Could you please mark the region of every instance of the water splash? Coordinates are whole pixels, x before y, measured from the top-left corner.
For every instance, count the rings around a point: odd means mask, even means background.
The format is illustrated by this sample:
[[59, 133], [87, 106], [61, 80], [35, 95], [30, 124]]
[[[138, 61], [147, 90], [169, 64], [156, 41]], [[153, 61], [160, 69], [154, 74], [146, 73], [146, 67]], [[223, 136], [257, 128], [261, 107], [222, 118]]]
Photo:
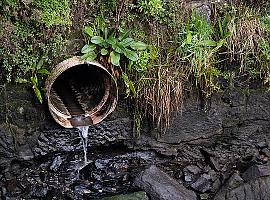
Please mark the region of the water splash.
[[89, 126], [80, 126], [82, 127], [77, 127], [78, 131], [79, 129], [79, 134], [81, 138], [83, 144], [84, 156], [84, 161], [86, 166], [87, 164], [87, 152], [88, 138], [88, 134]]

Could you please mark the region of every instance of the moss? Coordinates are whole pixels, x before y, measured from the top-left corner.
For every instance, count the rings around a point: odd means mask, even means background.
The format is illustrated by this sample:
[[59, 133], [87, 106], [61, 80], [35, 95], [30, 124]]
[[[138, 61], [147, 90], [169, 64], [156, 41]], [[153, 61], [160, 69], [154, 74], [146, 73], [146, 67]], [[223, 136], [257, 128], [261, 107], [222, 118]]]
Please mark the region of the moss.
[[71, 13], [69, 0], [34, 0], [33, 5], [37, 7], [37, 8], [41, 10], [41, 19], [43, 23], [44, 23], [49, 27], [55, 25], [67, 26], [71, 25], [70, 13]]

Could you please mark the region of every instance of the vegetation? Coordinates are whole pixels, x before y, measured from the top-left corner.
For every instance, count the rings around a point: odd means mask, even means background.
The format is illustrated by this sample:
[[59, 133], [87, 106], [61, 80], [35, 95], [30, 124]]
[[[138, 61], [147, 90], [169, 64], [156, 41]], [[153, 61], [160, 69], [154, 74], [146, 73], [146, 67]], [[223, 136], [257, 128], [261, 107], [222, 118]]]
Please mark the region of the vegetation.
[[[4, 0], [0, 2], [1, 28], [0, 39], [1, 43], [0, 50], [1, 56], [0, 61], [1, 73], [0, 78], [2, 83], [12, 82], [26, 83], [32, 87], [39, 101], [42, 102], [42, 89], [44, 81], [50, 70], [50, 66], [55, 64], [64, 57], [76, 54], [80, 54], [84, 60], [96, 60], [108, 68], [119, 81], [119, 87], [124, 86], [129, 101], [134, 114], [134, 131], [136, 135], [140, 135], [140, 128], [146, 120], [164, 132], [175, 112], [181, 109], [184, 93], [197, 92], [201, 99], [211, 98], [212, 94], [226, 89], [227, 85], [243, 88], [261, 87], [270, 88], [270, 11], [269, 2], [263, 1], [260, 5], [252, 6], [240, 1], [228, 3], [214, 3], [210, 5], [211, 11], [211, 16], [208, 20], [203, 9], [193, 9], [182, 0], [171, 1], [155, 0], [122, 1], [114, 0], [105, 1], [101, 0], [74, 1], [64, 0], [42, 0], [24, 1]], [[71, 52], [66, 51], [67, 45], [73, 47], [74, 43], [79, 44], [75, 51]], [[80, 44], [83, 39], [85, 44]], [[84, 26], [83, 31], [79, 30]]]

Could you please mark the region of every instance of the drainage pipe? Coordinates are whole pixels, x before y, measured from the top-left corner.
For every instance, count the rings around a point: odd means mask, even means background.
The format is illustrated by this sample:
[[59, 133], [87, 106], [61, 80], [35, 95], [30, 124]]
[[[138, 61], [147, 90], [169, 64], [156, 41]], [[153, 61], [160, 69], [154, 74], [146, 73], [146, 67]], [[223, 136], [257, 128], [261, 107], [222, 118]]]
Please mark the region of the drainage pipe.
[[99, 123], [109, 115], [116, 107], [118, 96], [117, 84], [114, 78], [104, 66], [96, 62], [83, 61], [79, 57], [75, 56], [60, 63], [53, 69], [51, 74], [46, 81], [46, 94], [49, 110], [55, 121], [65, 128], [72, 128], [82, 126], [87, 126]]

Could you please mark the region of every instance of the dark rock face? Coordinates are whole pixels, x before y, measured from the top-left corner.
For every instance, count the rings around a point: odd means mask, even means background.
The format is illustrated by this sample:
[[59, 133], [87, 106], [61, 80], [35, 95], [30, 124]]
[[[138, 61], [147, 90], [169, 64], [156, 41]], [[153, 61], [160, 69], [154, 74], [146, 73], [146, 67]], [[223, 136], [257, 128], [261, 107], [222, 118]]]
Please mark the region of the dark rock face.
[[[175, 117], [166, 134], [161, 135], [157, 138], [153, 136], [155, 132], [149, 132], [146, 127], [140, 139], [133, 139], [132, 134], [132, 123], [124, 103], [120, 102], [116, 111], [101, 123], [89, 128], [88, 157], [88, 162], [85, 166], [83, 159], [83, 149], [78, 129], [64, 129], [58, 126], [50, 116], [45, 105], [41, 106], [33, 102], [32, 94], [21, 88], [7, 88], [6, 93], [0, 101], [0, 199], [98, 199], [109, 196], [129, 193], [141, 190], [133, 184], [135, 178], [147, 168], [152, 165], [156, 165], [161, 171], [162, 176], [171, 184], [177, 183], [181, 189], [195, 192], [198, 198], [203, 199], [260, 199], [269, 199], [268, 193], [269, 183], [270, 117], [270, 93], [252, 93], [248, 96], [235, 91], [226, 92], [221, 96], [213, 97], [203, 110], [198, 101], [192, 98], [186, 100], [182, 114]], [[153, 180], [149, 188], [156, 188], [161, 187], [159, 182]]]
[[214, 197], [214, 200], [269, 200], [270, 198], [270, 190], [269, 192], [270, 184], [270, 177], [265, 177], [267, 178], [263, 178], [255, 179], [247, 183], [241, 184], [240, 186], [232, 188], [225, 188], [227, 187], [222, 188], [220, 192]]
[[142, 172], [135, 180], [135, 185], [144, 190], [151, 196], [151, 199], [156, 200], [172, 200], [170, 199], [179, 200], [196, 200], [196, 194], [193, 192], [187, 189], [182, 185], [180, 184], [175, 180], [170, 177], [165, 173], [160, 170], [155, 166], [151, 166], [151, 167]]

